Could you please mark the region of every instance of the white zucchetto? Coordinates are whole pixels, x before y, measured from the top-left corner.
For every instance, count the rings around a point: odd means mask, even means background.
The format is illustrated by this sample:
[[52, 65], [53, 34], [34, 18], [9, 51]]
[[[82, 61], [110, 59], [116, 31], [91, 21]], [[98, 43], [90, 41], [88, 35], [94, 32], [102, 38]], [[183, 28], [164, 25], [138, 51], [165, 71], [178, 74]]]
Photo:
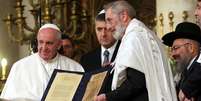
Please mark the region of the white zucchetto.
[[61, 32], [59, 28], [58, 29], [57, 25], [48, 23], [46, 24], [45, 24], [42, 26], [41, 27], [39, 30], [39, 31], [46, 28], [51, 28], [56, 30], [60, 32]]

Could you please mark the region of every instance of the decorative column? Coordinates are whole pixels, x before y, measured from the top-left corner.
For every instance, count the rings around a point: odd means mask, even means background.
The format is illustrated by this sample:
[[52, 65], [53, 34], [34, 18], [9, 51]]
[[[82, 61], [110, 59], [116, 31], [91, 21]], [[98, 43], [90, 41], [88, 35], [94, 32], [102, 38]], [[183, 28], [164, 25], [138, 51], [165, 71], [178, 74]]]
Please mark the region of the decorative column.
[[[160, 38], [165, 34], [175, 29], [176, 25], [184, 21], [195, 22], [195, 20], [194, 11], [196, 6], [197, 0], [156, 0], [157, 20], [158, 21], [157, 26], [157, 36], [158, 34]], [[163, 22], [160, 22], [161, 14], [163, 15]], [[163, 23], [163, 31], [161, 31], [161, 23]], [[165, 33], [160, 33], [163, 32]]]

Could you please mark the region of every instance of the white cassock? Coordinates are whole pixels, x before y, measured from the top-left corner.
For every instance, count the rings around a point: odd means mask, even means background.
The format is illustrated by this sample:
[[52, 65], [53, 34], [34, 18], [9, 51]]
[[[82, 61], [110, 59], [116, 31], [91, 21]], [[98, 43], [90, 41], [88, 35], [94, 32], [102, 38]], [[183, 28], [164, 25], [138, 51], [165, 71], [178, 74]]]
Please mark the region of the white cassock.
[[126, 73], [125, 69], [129, 67], [140, 71], [144, 73], [145, 75], [147, 88], [149, 97], [149, 101], [177, 101], [176, 93], [174, 85], [173, 78], [170, 66], [165, 55], [166, 55], [164, 51], [162, 43], [160, 41], [155, 34], [151, 31], [142, 23], [136, 19], [133, 19], [129, 24], [124, 35], [115, 61], [114, 74], [112, 85], [113, 90], [120, 86], [120, 85], [126, 78]]
[[39, 57], [38, 53], [36, 53], [32, 55], [24, 58], [16, 62], [11, 69], [10, 73], [7, 80], [1, 95], [1, 98], [8, 99], [16, 99], [21, 98], [28, 99], [36, 101], [40, 101], [45, 90], [49, 80], [52, 74], [54, 69], [58, 69], [72, 71], [84, 72], [84, 71], [81, 65], [74, 61], [69, 58], [66, 57], [59, 54], [52, 60], [47, 62], [43, 60], [43, 59]]

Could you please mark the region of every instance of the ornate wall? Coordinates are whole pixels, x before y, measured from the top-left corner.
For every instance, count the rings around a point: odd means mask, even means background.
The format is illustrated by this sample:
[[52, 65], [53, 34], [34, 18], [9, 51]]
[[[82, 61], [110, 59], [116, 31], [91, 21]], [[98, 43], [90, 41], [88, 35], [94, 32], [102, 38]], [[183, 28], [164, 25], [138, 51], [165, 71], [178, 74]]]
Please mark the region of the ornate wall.
[[[2, 14], [0, 16], [1, 19], [5, 19], [7, 13], [18, 14], [13, 16], [12, 21], [17, 18], [19, 22], [22, 20], [23, 24], [19, 24], [19, 26], [15, 26], [12, 31], [12, 34], [24, 36], [21, 41], [13, 39], [11, 43], [11, 38], [6, 30], [8, 26], [0, 19], [0, 36], [1, 34], [0, 41], [0, 61], [4, 56], [8, 61], [9, 67], [16, 61], [30, 54], [30, 40], [34, 38], [38, 29], [42, 23], [51, 22], [58, 24], [65, 34], [67, 34], [72, 37], [75, 41], [77, 46], [76, 47], [76, 51], [77, 57], [74, 57], [78, 60], [81, 55], [93, 49], [98, 46], [94, 30], [94, 19], [97, 14], [102, 8], [104, 4], [115, 0], [25, 0], [21, 3], [14, 3], [17, 2], [21, 2], [21, 0], [6, 0], [8, 1], [0, 0], [0, 10]], [[181, 0], [127, 0], [137, 9], [137, 18], [143, 21], [145, 24], [158, 33], [157, 35], [160, 37], [165, 33], [170, 31], [170, 25], [169, 27], [170, 21], [168, 15], [172, 10], [174, 16], [172, 20], [173, 21], [172, 28], [173, 29], [177, 23], [183, 21], [183, 11], [187, 11], [188, 17], [188, 21], [194, 22], [194, 16], [193, 12], [196, 4], [196, 0], [191, 0], [187, 1]], [[15, 9], [14, 6], [17, 6], [24, 9]], [[19, 29], [23, 29], [23, 33], [19, 33]], [[41, 4], [37, 4], [38, 1], [44, 2]], [[26, 24], [24, 24], [23, 20], [24, 20]], [[23, 8], [24, 4], [25, 8]], [[32, 10], [31, 12], [28, 10]], [[26, 17], [25, 19], [22, 17]]]
[[[6, 58], [8, 62], [8, 64], [9, 66], [7, 67], [11, 66], [13, 63], [14, 62], [18, 59], [19, 59], [19, 53], [18, 55], [19, 51], [18, 44], [16, 43], [11, 42], [10, 38], [9, 37], [8, 33], [6, 29], [5, 22], [4, 24], [3, 19], [9, 12], [11, 13], [13, 12], [14, 13], [13, 9], [8, 7], [12, 7], [14, 3], [11, 3], [15, 1], [13, 0], [9, 0], [6, 2], [2, 0], [0, 0], [0, 13], [1, 11], [0, 18], [0, 60], [1, 62], [2, 58]], [[0, 72], [1, 70], [1, 63], [0, 65]]]
[[[35, 35], [36, 36], [38, 28], [44, 23], [49, 23], [49, 22], [57, 24], [62, 30], [64, 34], [66, 34], [73, 38], [76, 44], [76, 55], [78, 55], [74, 58], [79, 61], [80, 56], [89, 51], [97, 47], [98, 45], [95, 34], [94, 29], [94, 19], [98, 12], [103, 9], [103, 5], [114, 0], [41, 0], [39, 3], [39, 0], [16, 0], [15, 9], [17, 14], [14, 16], [8, 16], [6, 20], [7, 25], [9, 34], [15, 36], [10, 38], [20, 44], [21, 44], [20, 49], [20, 57], [23, 57], [28, 55], [30, 51], [28, 50], [29, 48], [30, 40], [34, 40]], [[129, 0], [130, 3], [136, 8], [137, 12], [138, 18], [142, 20], [148, 25], [151, 27], [153, 21], [149, 19], [153, 19], [155, 14], [155, 0], [152, 0], [151, 4], [149, 0]], [[17, 25], [16, 27], [17, 31], [11, 26], [15, 21]]]
[[181, 22], [186, 21], [195, 22], [195, 19], [194, 12], [197, 0], [156, 0], [157, 2], [156, 7], [158, 8], [156, 9], [157, 15], [158, 24], [157, 28], [158, 36], [161, 37], [168, 32], [173, 31], [171, 30], [175, 29], [176, 25]]

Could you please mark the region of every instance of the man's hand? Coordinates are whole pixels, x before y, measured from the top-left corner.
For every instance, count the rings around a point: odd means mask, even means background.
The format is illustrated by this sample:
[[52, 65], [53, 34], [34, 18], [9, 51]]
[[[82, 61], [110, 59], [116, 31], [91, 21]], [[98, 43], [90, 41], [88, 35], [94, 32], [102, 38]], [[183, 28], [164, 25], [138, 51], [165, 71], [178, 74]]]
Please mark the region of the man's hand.
[[97, 96], [95, 96], [93, 101], [108, 101], [106, 99], [106, 95], [105, 94], [101, 94]]
[[194, 101], [194, 98], [188, 99], [185, 95], [181, 89], [179, 92], [179, 96], [178, 94], [179, 98], [179, 101]]
[[189, 98], [185, 98], [184, 101], [195, 101], [194, 98], [188, 99]]
[[185, 100], [185, 96], [183, 92], [182, 91], [181, 89], [179, 92], [178, 98], [179, 96], [179, 101], [184, 101]]

